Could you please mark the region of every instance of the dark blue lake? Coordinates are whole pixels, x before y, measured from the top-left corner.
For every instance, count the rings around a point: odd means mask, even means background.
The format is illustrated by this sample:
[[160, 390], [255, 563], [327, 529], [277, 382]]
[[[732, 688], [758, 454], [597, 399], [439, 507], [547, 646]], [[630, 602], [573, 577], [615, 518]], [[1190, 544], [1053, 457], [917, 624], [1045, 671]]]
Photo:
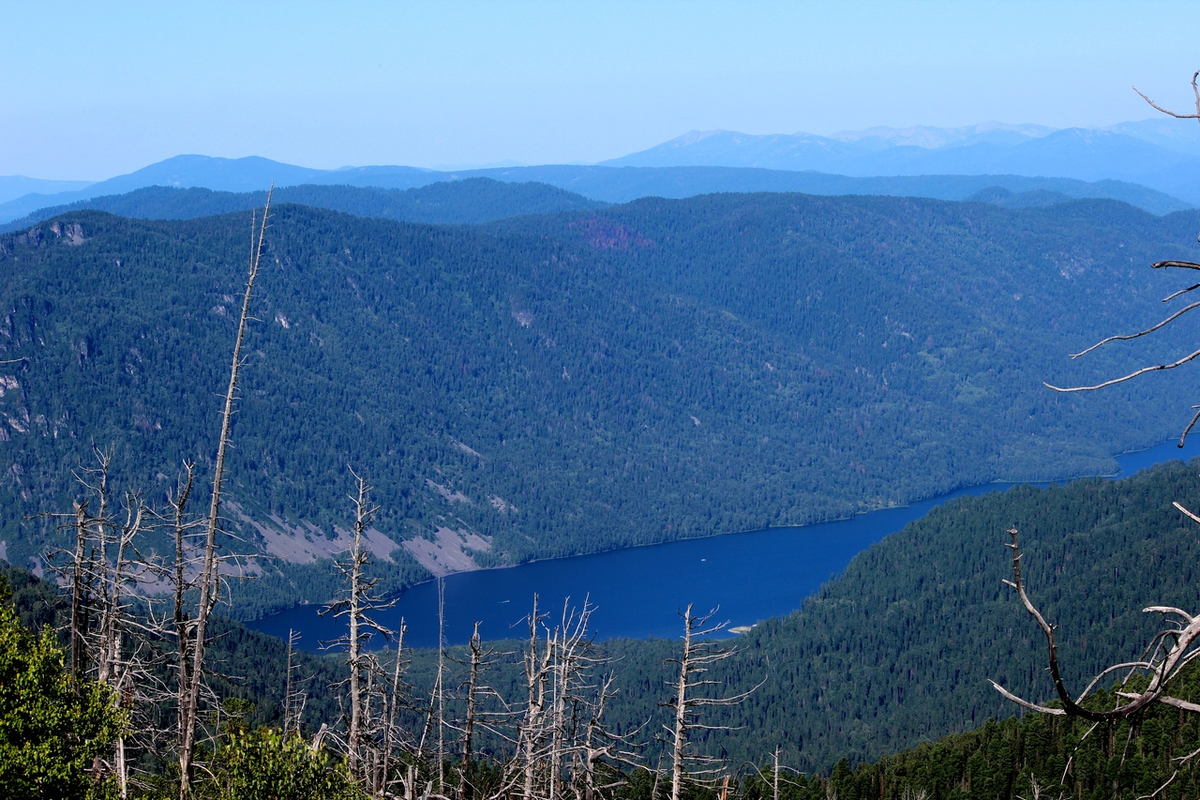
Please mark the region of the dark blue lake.
[[[559, 612], [566, 598], [579, 607], [587, 596], [595, 608], [591, 627], [599, 638], [676, 637], [681, 629], [678, 611], [690, 603], [702, 612], [720, 606], [719, 618], [737, 626], [788, 613], [833, 576], [841, 572], [856, 554], [952, 498], [1007, 489], [1006, 483], [966, 488], [902, 508], [888, 509], [833, 522], [710, 537], [570, 558], [542, 561], [510, 568], [456, 574], [445, 578], [445, 633], [448, 644], [465, 644], [477, 619], [485, 639], [522, 637], [521, 622], [529, 612], [534, 593], [539, 594], [541, 610]], [[432, 581], [409, 588], [380, 622], [395, 628], [403, 616], [408, 628], [406, 645], [431, 648], [437, 645], [437, 583]], [[252, 628], [285, 638], [291, 628], [302, 632], [300, 647], [311, 650], [345, 632], [343, 622], [317, 617], [318, 606], [301, 606], [249, 624]], [[1200, 455], [1199, 441], [1180, 451], [1173, 441], [1148, 450], [1118, 457], [1121, 478], [1156, 463]]]

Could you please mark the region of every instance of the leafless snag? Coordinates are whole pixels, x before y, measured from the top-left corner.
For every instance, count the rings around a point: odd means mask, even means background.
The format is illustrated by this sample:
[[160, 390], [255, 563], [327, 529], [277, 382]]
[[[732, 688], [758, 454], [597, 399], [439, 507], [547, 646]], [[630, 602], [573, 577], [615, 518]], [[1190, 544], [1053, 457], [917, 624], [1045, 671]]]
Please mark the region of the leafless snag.
[[538, 597], [535, 593], [531, 612], [528, 618], [529, 643], [523, 659], [527, 694], [523, 718], [518, 729], [518, 756], [514, 763], [520, 765], [522, 778], [522, 797], [526, 800], [535, 800], [535, 782], [539, 752], [544, 735], [544, 724], [546, 689], [552, 654], [549, 644], [539, 653], [540, 630], [546, 615], [538, 612]]
[[[445, 591], [443, 579], [439, 577], [437, 581], [438, 601], [438, 650], [436, 675], [425, 716], [425, 723], [416, 753], [417, 763], [423, 763], [430, 757], [429, 744], [436, 729], [437, 743], [435, 757], [437, 764], [437, 789], [436, 796], [444, 796], [445, 777], [444, 773], [445, 751], [444, 733], [445, 727], [445, 697], [444, 684], [445, 662], [445, 645], [444, 622]], [[432, 791], [432, 781], [424, 793], [429, 796]], [[410, 781], [410, 789], [415, 785]]]
[[364, 537], [378, 509], [370, 500], [371, 487], [365, 479], [350, 470], [356, 482], [356, 492], [350, 496], [355, 508], [355, 519], [351, 546], [346, 560], [334, 562], [348, 583], [346, 596], [326, 607], [321, 613], [347, 618], [348, 634], [324, 646], [342, 649], [346, 652], [350, 706], [347, 743], [347, 765], [352, 776], [365, 785], [371, 772], [369, 760], [377, 760], [377, 754], [364, 747], [371, 724], [370, 713], [371, 685], [379, 669], [378, 662], [365, 651], [375, 633], [388, 637], [393, 633], [376, 620], [372, 615], [392, 607], [395, 601], [387, 601], [374, 593], [379, 579], [366, 574], [372, 558]]
[[730, 696], [708, 697], [702, 695], [720, 683], [706, 676], [715, 665], [733, 657], [737, 651], [707, 638], [725, 629], [727, 622], [711, 623], [717, 608], [700, 617], [694, 614], [691, 603], [680, 615], [684, 621], [683, 650], [679, 659], [670, 659], [670, 663], [679, 664], [678, 678], [670, 684], [675, 696], [666, 704], [674, 709], [673, 727], [667, 728], [672, 764], [671, 800], [680, 800], [684, 782], [693, 779], [712, 778], [719, 770], [719, 759], [692, 752], [691, 736], [698, 731], [733, 730], [731, 726], [704, 724], [701, 720], [701, 709], [738, 705], [764, 684], [765, 680], [747, 691]]
[[[569, 597], [564, 601], [561, 619], [552, 627], [547, 623], [548, 615], [539, 610], [539, 598], [535, 593], [531, 613], [525, 618], [528, 629], [528, 643], [522, 656], [525, 698], [512, 710], [496, 695], [502, 710], [493, 716], [515, 719], [514, 754], [506, 763], [499, 786], [493, 789], [491, 797], [519, 797], [525, 800], [561, 800], [568, 792], [579, 800], [593, 797], [599, 792], [623, 784], [618, 765], [641, 766], [635, 762], [636, 748], [629, 740], [642, 729], [620, 736], [607, 729], [602, 720], [608, 702], [615, 694], [612, 674], [593, 677], [608, 661], [595, 647], [589, 624], [594, 608], [586, 598], [581, 610], [571, 606]], [[601, 776], [601, 765], [613, 766], [612, 776]], [[492, 733], [502, 733], [492, 726]]]
[[769, 778], [759, 766], [752, 762], [746, 762], [736, 771], [735, 775], [740, 776], [745, 767], [750, 767], [755, 773], [760, 781], [771, 786], [771, 794], [772, 800], [780, 800], [780, 784], [784, 783], [795, 788], [798, 784], [790, 778], [782, 777], [786, 774], [797, 775], [803, 774], [793, 768], [781, 764], [780, 757], [780, 747], [776, 746], [772, 755], [772, 766]]
[[289, 628], [286, 675], [286, 682], [283, 706], [283, 738], [300, 733], [302, 718], [307, 699], [307, 693], [303, 688], [306, 681], [295, 679], [294, 653], [299, 636], [298, 632]]
[[[595, 687], [592, 697], [584, 702], [582, 709], [585, 719], [582, 737], [574, 749], [575, 755], [571, 784], [575, 800], [595, 800], [600, 792], [612, 790], [627, 783], [623, 768], [644, 768], [639, 758], [641, 745], [633, 741], [649, 721], [624, 734], [618, 734], [610, 730], [602, 721], [609, 700], [616, 696], [615, 675], [610, 671], [603, 676]], [[601, 783], [602, 771], [609, 776]]]
[[392, 785], [391, 772], [393, 751], [401, 739], [400, 730], [396, 722], [397, 709], [403, 699], [402, 692], [403, 688], [402, 679], [405, 664], [404, 647], [404, 638], [408, 629], [402, 617], [397, 633], [397, 643], [391, 683], [385, 703], [381, 774], [381, 790], [384, 795], [388, 794]]
[[458, 794], [458, 800], [470, 800], [474, 795], [474, 788], [470, 782], [469, 775], [472, 758], [472, 746], [478, 711], [478, 700], [481, 689], [481, 676], [494, 662], [492, 658], [494, 652], [483, 648], [479, 630], [479, 622], [476, 622], [468, 647], [470, 656], [466, 694], [466, 712], [461, 735], [461, 755]]
[[[1143, 609], [1147, 613], [1159, 613], [1177, 621], [1156, 634], [1140, 659], [1109, 666], [1096, 675], [1076, 698], [1070, 695], [1060, 674], [1054, 625], [1048, 623], [1029, 598], [1021, 577], [1018, 531], [1014, 528], [1009, 530], [1013, 555], [1013, 579], [1003, 582], [1015, 590], [1026, 610], [1042, 630], [1047, 642], [1049, 669], [1062, 708], [1052, 708], [1025, 700], [992, 681], [993, 687], [1007, 699], [1028, 710], [1058, 716], [1078, 717], [1095, 723], [1083, 737], [1087, 738], [1099, 724], [1128, 719], [1156, 702], [1190, 713], [1200, 712], [1200, 704], [1185, 701], [1167, 694], [1170, 686], [1184, 668], [1200, 655], [1200, 618], [1174, 607], [1153, 606]], [[1132, 676], [1141, 675], [1148, 679], [1145, 688], [1138, 692], [1116, 691], [1118, 706], [1106, 711], [1096, 711], [1082, 704], [1103, 679], [1117, 673], [1125, 673], [1121, 683], [1127, 686]], [[1200, 755], [1199, 750], [1176, 759], [1179, 765], [1168, 780], [1148, 797], [1157, 796], [1178, 777], [1180, 768]], [[1072, 761], [1068, 760], [1060, 783], [1066, 780]], [[1034, 786], [1035, 797], [1041, 788]]]
[[200, 594], [194, 624], [189, 630], [191, 641], [191, 661], [186, 678], [187, 684], [179, 710], [181, 738], [178, 752], [180, 772], [179, 798], [186, 800], [191, 793], [191, 782], [194, 763], [196, 735], [200, 710], [208, 620], [219, 594], [217, 543], [216, 537], [220, 526], [220, 506], [226, 454], [229, 444], [240, 369], [243, 364], [241, 351], [250, 314], [250, 303], [262, 256], [273, 188], [269, 191], [255, 242], [254, 234], [255, 221], [252, 216], [252, 234], [248, 273], [239, 322], [232, 355], [230, 378], [226, 394], [214, 470], [213, 484], [205, 540], [203, 563], [199, 581]]
[[[133, 593], [147, 566], [136, 559], [135, 541], [147, 527], [148, 510], [137, 492], [124, 492], [123, 507], [114, 513], [109, 479], [111, 460], [109, 452], [93, 447], [97, 465], [80, 471], [76, 476], [85, 496], [73, 503], [73, 512], [56, 516], [69, 519], [74, 541], [73, 549], [50, 551], [45, 562], [71, 589], [71, 613], [68, 628], [72, 679], [78, 680], [89, 678], [112, 688], [114, 703], [132, 714], [142, 710], [133, 700], [151, 700], [150, 689], [154, 684], [144, 641], [136, 641], [130, 634], [139, 634], [143, 626], [129, 613]], [[121, 798], [127, 797], [130, 776], [126, 753], [127, 738], [141, 733], [140, 729], [122, 731], [117, 737], [112, 757], [96, 758], [92, 772], [98, 777], [110, 774], [116, 778]]]
[[[1107, 667], [1095, 677], [1078, 697], [1071, 697], [1060, 675], [1054, 625], [1049, 624], [1029, 598], [1021, 577], [1018, 531], [1014, 528], [1009, 531], [1013, 556], [1013, 580], [1003, 581], [1015, 590], [1026, 610], [1042, 630], [1047, 642], [1049, 666], [1056, 692], [1063, 708], [1051, 708], [1024, 700], [992, 681], [993, 686], [1006, 698], [1022, 707], [1036, 712], [1087, 719], [1095, 723], [1085, 738], [1100, 724], [1129, 718], [1156, 702], [1187, 712], [1200, 712], [1200, 705], [1175, 698], [1167, 693], [1173, 681], [1200, 653], [1200, 618], [1175, 607], [1150, 606], [1144, 612], [1162, 614], [1173, 622], [1154, 636], [1140, 659]], [[1107, 711], [1097, 711], [1083, 706], [1085, 700], [1105, 677], [1124, 672], [1124, 685], [1135, 675], [1146, 677], [1146, 688], [1136, 692], [1117, 691], [1117, 706]], [[1064, 388], [1045, 384], [1057, 392], [1093, 391], [1134, 379], [1149, 372], [1175, 369], [1200, 357], [1198, 348], [1174, 361], [1144, 367], [1119, 377], [1093, 385]], [[1200, 302], [1193, 302], [1169, 315], [1158, 323], [1131, 334], [1110, 336], [1071, 357], [1078, 358], [1112, 342], [1133, 340], [1152, 334], [1199, 307]], [[1153, 108], [1173, 118], [1200, 120], [1200, 70], [1191, 79], [1196, 113], [1178, 113], [1162, 107], [1134, 87], [1135, 91]], [[1167, 259], [1151, 265], [1156, 269], [1174, 268], [1200, 271], [1200, 263]], [[1195, 413], [1181, 433], [1178, 446], [1183, 447], [1188, 435], [1200, 420], [1200, 405], [1192, 406]], [[1170, 294], [1162, 302], [1169, 302], [1200, 288], [1199, 282]], [[1174, 507], [1194, 522], [1200, 523], [1200, 516], [1174, 501]], [[1180, 774], [1178, 770], [1149, 797], [1161, 794]], [[1181, 767], [1199, 755], [1197, 751], [1177, 759]], [[1033, 781], [1032, 790], [1036, 798], [1042, 788]], [[1071, 767], [1068, 761], [1063, 780]]]

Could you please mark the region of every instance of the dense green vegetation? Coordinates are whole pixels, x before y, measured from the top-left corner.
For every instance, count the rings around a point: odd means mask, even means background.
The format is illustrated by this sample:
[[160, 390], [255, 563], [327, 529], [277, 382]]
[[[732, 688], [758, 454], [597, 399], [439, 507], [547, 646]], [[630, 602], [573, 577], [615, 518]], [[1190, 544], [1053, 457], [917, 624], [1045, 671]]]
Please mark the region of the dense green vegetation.
[[[1119, 203], [1087, 201], [1027, 211], [909, 199], [714, 195], [685, 201], [645, 200], [612, 209], [525, 218], [480, 229], [427, 227], [284, 205], [275, 214], [251, 332], [230, 471], [232, 497], [246, 517], [312, 523], [309, 536], [328, 536], [345, 523], [347, 464], [370, 477], [382, 507], [376, 524], [396, 542], [446, 526], [492, 537], [474, 560], [490, 565], [840, 516], [995, 479], [1041, 479], [1109, 471], [1111, 454], [1165, 439], [1184, 424], [1185, 389], [1140, 381], [1096, 397], [1056, 397], [1040, 381], [1091, 381], [1182, 347], [1194, 332], [1183, 325], [1135, 355], [1119, 348], [1074, 365], [1061, 354], [1149, 316], [1171, 283], [1143, 266], [1156, 258], [1185, 254], [1198, 218], [1189, 212], [1158, 218]], [[56, 535], [51, 520], [32, 515], [70, 508], [73, 471], [90, 459], [91, 442], [113, 449], [117, 479], [157, 502], [173, 484], [182, 458], [211, 459], [215, 397], [224, 384], [248, 221], [241, 215], [176, 222], [132, 221], [84, 210], [0, 241], [0, 357], [22, 361], [6, 367], [0, 409], [7, 460], [0, 496], [10, 509], [2, 534], [8, 559], [27, 566]], [[264, 567], [269, 578], [245, 585], [255, 601], [233, 611], [244, 616], [330, 595], [329, 567], [321, 562]], [[392, 588], [428, 574], [399, 551], [384, 575]], [[248, 550], [261, 544], [247, 527]]]
[[[275, 201], [292, 203], [368, 217], [375, 217], [425, 223], [450, 224], [480, 223], [513, 216], [599, 208], [607, 204], [541, 183], [505, 183], [485, 178], [466, 178], [405, 190], [342, 186], [301, 185], [275, 189]], [[118, 195], [107, 195], [40, 210], [21, 219], [0, 225], [0, 233], [23, 230], [44, 220], [86, 209], [94, 209], [136, 219], [191, 219], [261, 208], [266, 198], [266, 191], [240, 193], [194, 188], [181, 189], [162, 186], [153, 186]]]
[[[73, 682], [65, 672], [63, 652], [51, 628], [45, 626], [38, 635], [23, 625], [15, 610], [9, 585], [0, 576], [0, 795], [11, 798], [80, 799], [102, 795], [113, 786], [98, 784], [91, 773], [92, 759], [104, 753], [126, 724], [126, 712], [116, 707], [110, 688], [92, 681]], [[43, 611], [35, 603], [27, 605], [26, 612], [36, 619]]]

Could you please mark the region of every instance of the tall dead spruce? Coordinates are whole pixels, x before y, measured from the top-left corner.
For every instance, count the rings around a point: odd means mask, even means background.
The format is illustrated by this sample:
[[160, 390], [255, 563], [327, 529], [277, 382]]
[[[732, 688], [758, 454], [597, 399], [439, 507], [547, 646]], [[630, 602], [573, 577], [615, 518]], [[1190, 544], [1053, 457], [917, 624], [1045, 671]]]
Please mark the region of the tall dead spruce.
[[[529, 640], [523, 655], [525, 697], [515, 710], [515, 752], [506, 767], [501, 784], [492, 796], [520, 797], [526, 800], [562, 800], [568, 793], [579, 800], [591, 800], [602, 790], [612, 789], [624, 782], [620, 766], [637, 766], [637, 746], [630, 741], [642, 728], [620, 735], [608, 729], [602, 720], [608, 703], [615, 694], [612, 675], [604, 671], [610, 660], [597, 651], [589, 625], [594, 608], [586, 598], [581, 609], [571, 607], [569, 598], [564, 601], [561, 619], [551, 628], [548, 615], [540, 611], [536, 594], [528, 621]], [[603, 765], [612, 768], [605, 776], [601, 775]]]
[[[346, 597], [327, 606], [324, 612], [347, 620], [347, 634], [325, 646], [343, 650], [346, 654], [350, 708], [346, 746], [348, 770], [363, 785], [379, 789], [385, 780], [378, 768], [386, 760], [379, 747], [367, 746], [377, 728], [384, 733], [385, 719], [371, 721], [370, 702], [375, 679], [382, 671], [376, 659], [365, 650], [370, 640], [376, 634], [392, 637], [392, 632], [373, 618], [372, 614], [392, 607], [395, 601], [385, 601], [373, 592], [379, 579], [366, 574], [372, 558], [364, 539], [378, 508], [370, 500], [371, 487], [365, 479], [351, 471], [356, 481], [356, 492], [350, 496], [355, 508], [355, 519], [351, 547], [345, 561], [335, 562], [348, 583]], [[382, 705], [387, 706], [387, 694], [385, 690]], [[386, 677], [381, 685], [386, 687]]]
[[714, 666], [734, 656], [737, 651], [709, 638], [724, 629], [727, 623], [711, 623], [717, 608], [700, 617], [693, 613], [693, 607], [690, 603], [681, 616], [684, 621], [683, 650], [679, 658], [668, 661], [679, 666], [677, 679], [672, 683], [673, 699], [667, 704], [674, 709], [673, 725], [667, 729], [671, 758], [671, 800], [680, 800], [684, 782], [694, 779], [711, 779], [720, 771], [719, 760], [713, 757], [696, 753], [691, 746], [693, 735], [698, 732], [735, 730], [732, 726], [707, 724], [701, 721], [703, 709], [738, 705], [761, 686], [765, 680], [749, 690], [735, 695], [712, 697], [704, 695], [721, 683], [708, 676]]
[[[220, 504], [226, 454], [228, 447], [240, 372], [243, 362], [241, 351], [250, 314], [250, 304], [262, 257], [273, 188], [272, 184], [263, 212], [256, 238], [252, 236], [248, 272], [239, 322], [232, 355], [230, 378], [225, 399], [214, 471], [212, 492], [204, 542], [203, 561], [199, 577], [199, 598], [194, 621], [183, 625], [186, 640], [180, 646], [180, 653], [191, 656], [185, 675], [181, 675], [181, 701], [178, 709], [180, 737], [178, 756], [180, 771], [179, 797], [184, 800], [190, 795], [203, 681], [208, 620], [219, 596], [217, 535], [220, 530]], [[188, 469], [188, 488], [192, 472]]]

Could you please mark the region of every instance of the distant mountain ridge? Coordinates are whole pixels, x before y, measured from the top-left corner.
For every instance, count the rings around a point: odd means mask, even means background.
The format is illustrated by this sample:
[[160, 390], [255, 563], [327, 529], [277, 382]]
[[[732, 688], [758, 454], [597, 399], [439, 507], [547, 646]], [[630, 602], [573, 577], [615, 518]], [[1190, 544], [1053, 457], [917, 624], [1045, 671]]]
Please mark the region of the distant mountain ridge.
[[[153, 185], [235, 192], [260, 191], [269, 186], [338, 185], [406, 190], [469, 177], [486, 177], [505, 182], [543, 182], [605, 202], [624, 202], [646, 196], [683, 197], [722, 191], [783, 191], [813, 193], [906, 194], [959, 201], [993, 185], [1016, 193], [1038, 190], [1058, 192], [1074, 198], [1101, 197], [1123, 200], [1160, 215], [1200, 204], [1200, 128], [1165, 119], [1150, 119], [1102, 128], [1054, 130], [1041, 125], [988, 123], [956, 128], [917, 126], [906, 128], [876, 127], [824, 137], [806, 133], [757, 135], [726, 131], [694, 131], [648, 149], [594, 165], [554, 165], [438, 171], [406, 166], [369, 166], [322, 170], [287, 164], [256, 156], [233, 159], [184, 154], [99, 183], [41, 181], [16, 176], [0, 178], [0, 223], [15, 220], [46, 208], [66, 206], [96, 197], [118, 195]], [[613, 171], [633, 169], [721, 169], [726, 171], [682, 173]], [[1050, 181], [1036, 185], [1013, 186], [1017, 178]], [[1105, 185], [1081, 187], [1061, 184], [1063, 180]], [[901, 177], [909, 179], [898, 186], [882, 179]], [[743, 174], [729, 173], [729, 169], [759, 170]], [[985, 176], [1006, 179], [980, 182]]]
[[[621, 203], [652, 196], [677, 199], [720, 192], [796, 192], [818, 195], [866, 195], [911, 196], [945, 200], [967, 200], [986, 188], [998, 188], [1018, 194], [1033, 191], [1053, 192], [1075, 199], [1116, 199], [1160, 215], [1193, 207], [1179, 198], [1132, 183], [1110, 180], [1089, 182], [1064, 178], [1033, 178], [1017, 175], [936, 175], [861, 177], [787, 170], [710, 166], [655, 167], [623, 167], [556, 165], [483, 169], [460, 172], [438, 172], [402, 167], [363, 167], [323, 172], [261, 159], [225, 159], [186, 155], [70, 193], [28, 195], [0, 205], [0, 231], [17, 229], [68, 209], [97, 208], [125, 214], [112, 200], [90, 202], [99, 198], [112, 198], [152, 186], [206, 189], [216, 192], [262, 192], [274, 180], [276, 187], [337, 186], [373, 191], [401, 191], [482, 178], [504, 183], [543, 184], [599, 202]], [[182, 218], [171, 202], [154, 212], [139, 200], [137, 217], [163, 219]], [[365, 215], [431, 222], [460, 222], [466, 219], [398, 216], [378, 213]], [[295, 201], [344, 211], [348, 209], [309, 199]]]
[[0, 203], [5, 203], [30, 194], [39, 193], [46, 195], [82, 190], [93, 183], [89, 181], [50, 180], [32, 178], [18, 175], [16, 176], [0, 176]]
[[930, 126], [916, 126], [905, 128], [878, 126], [859, 131], [844, 131], [833, 134], [830, 138], [842, 141], [866, 144], [880, 148], [895, 146], [914, 146], [926, 148], [934, 148], [964, 144], [987, 143], [1006, 145], [1016, 144], [1053, 133], [1055, 129], [1037, 125], [1012, 125], [995, 122], [988, 122], [976, 125], [956, 128], [942, 128]]
[[1134, 134], [1144, 130], [1131, 123], [1117, 130], [1066, 129], [1035, 136], [1031, 131], [997, 129], [958, 134], [938, 129], [874, 129], [856, 134], [841, 134], [836, 138], [806, 134], [757, 136], [728, 131], [694, 131], [638, 153], [603, 162], [603, 166], [663, 167], [676, 166], [717, 166], [826, 172], [860, 177], [914, 175], [976, 175], [999, 174], [1069, 178], [1083, 181], [1118, 180], [1140, 184], [1195, 204], [1200, 201], [1200, 147], [1184, 136], [1174, 142], [1175, 147], [1164, 146], [1165, 137], [1155, 128], [1145, 128], [1158, 142]]

